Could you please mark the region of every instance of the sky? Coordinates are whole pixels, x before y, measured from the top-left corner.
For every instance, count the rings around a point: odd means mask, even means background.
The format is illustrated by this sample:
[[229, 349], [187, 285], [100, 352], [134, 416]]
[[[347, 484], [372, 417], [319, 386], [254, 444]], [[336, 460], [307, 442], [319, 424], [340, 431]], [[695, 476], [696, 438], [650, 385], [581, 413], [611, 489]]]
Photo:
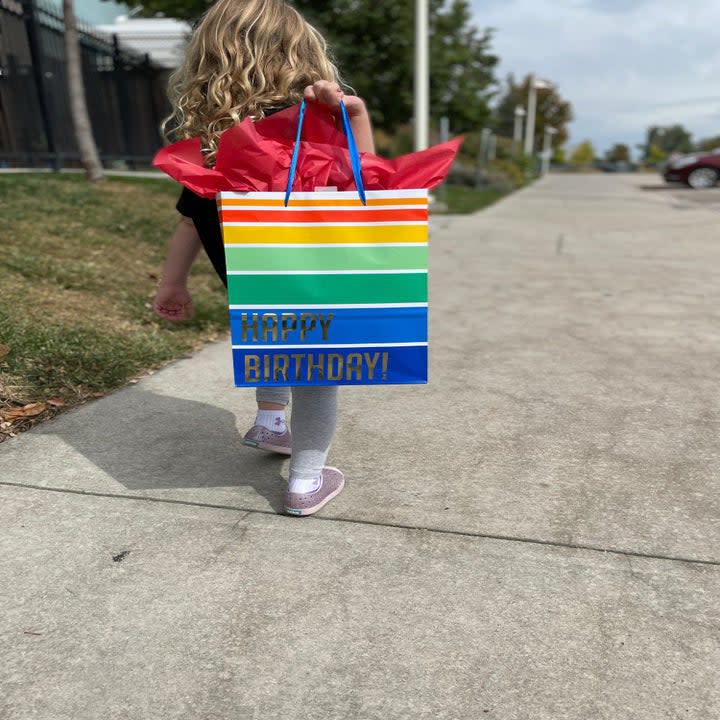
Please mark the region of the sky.
[[[122, 15], [127, 15], [128, 11], [127, 6], [108, 0], [75, 0], [74, 4], [76, 15], [85, 22], [95, 25], [108, 24], [112, 24], [117, 16]], [[54, 0], [55, 4], [59, 4], [60, 0]]]
[[682, 123], [696, 139], [720, 135], [720, 0], [523, 0], [471, 0], [476, 26], [496, 28], [492, 48], [501, 60], [496, 75], [502, 80], [511, 72], [520, 78], [531, 72], [556, 84], [561, 95], [573, 105], [575, 120], [570, 126], [569, 148], [589, 138], [599, 154], [618, 142], [629, 144], [634, 153], [636, 144], [643, 143], [647, 126]]

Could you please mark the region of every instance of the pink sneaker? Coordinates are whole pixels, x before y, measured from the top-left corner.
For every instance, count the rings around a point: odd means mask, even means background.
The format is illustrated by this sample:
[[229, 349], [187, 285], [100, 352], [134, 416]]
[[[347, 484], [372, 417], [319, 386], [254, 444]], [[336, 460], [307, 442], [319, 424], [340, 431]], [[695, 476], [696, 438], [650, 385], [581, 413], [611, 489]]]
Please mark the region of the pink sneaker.
[[282, 433], [272, 431], [260, 425], [255, 425], [246, 433], [243, 439], [243, 443], [248, 446], [267, 451], [287, 455], [291, 455], [291, 434], [288, 428]]
[[328, 502], [342, 491], [344, 484], [344, 477], [342, 472], [333, 467], [326, 467], [322, 469], [320, 487], [311, 493], [291, 493], [286, 491], [284, 495], [284, 509], [287, 514], [297, 516], [305, 516], [313, 514], [319, 510]]

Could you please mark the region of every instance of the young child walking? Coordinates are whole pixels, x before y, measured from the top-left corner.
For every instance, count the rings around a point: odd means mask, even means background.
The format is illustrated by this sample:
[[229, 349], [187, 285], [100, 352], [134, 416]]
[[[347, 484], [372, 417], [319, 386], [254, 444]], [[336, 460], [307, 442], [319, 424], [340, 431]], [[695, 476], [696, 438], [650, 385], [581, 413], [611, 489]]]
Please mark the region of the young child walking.
[[[336, 116], [343, 99], [359, 151], [374, 152], [371, 123], [363, 100], [342, 94], [337, 69], [329, 58], [324, 38], [303, 17], [283, 0], [218, 0], [203, 16], [192, 35], [184, 62], [170, 79], [170, 92], [174, 110], [172, 138], [176, 140], [200, 136], [206, 165], [213, 167], [221, 133], [246, 118], [257, 120], [302, 101], [314, 102]], [[336, 468], [324, 466], [337, 419], [337, 387], [322, 387], [273, 387], [256, 389], [258, 409], [253, 427], [244, 435], [244, 444], [261, 450], [291, 455], [289, 483], [284, 495], [284, 512], [293, 515], [312, 515], [342, 490], [345, 476]], [[166, 320], [179, 321], [192, 317], [193, 307], [187, 284], [189, 271], [201, 247], [205, 250], [221, 280], [227, 285], [223, 243], [216, 203], [184, 188], [177, 205], [181, 218], [170, 240], [154, 304], [155, 313]], [[286, 424], [285, 409], [293, 395], [290, 428]]]

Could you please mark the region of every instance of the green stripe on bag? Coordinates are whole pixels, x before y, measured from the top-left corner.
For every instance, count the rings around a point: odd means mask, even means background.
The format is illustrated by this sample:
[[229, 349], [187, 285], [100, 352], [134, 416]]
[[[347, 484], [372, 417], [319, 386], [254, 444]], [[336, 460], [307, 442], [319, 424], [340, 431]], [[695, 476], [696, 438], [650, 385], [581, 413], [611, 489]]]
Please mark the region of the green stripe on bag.
[[283, 270], [335, 270], [412, 269], [427, 268], [428, 250], [426, 245], [421, 247], [331, 247], [310, 250], [306, 248], [281, 248], [225, 247], [228, 270], [276, 271]]
[[323, 275], [313, 274], [291, 275], [265, 274], [261, 275], [228, 275], [228, 295], [230, 305], [289, 304], [295, 305], [312, 304], [334, 304], [421, 302], [427, 302], [427, 273], [382, 273], [378, 274], [353, 274]]

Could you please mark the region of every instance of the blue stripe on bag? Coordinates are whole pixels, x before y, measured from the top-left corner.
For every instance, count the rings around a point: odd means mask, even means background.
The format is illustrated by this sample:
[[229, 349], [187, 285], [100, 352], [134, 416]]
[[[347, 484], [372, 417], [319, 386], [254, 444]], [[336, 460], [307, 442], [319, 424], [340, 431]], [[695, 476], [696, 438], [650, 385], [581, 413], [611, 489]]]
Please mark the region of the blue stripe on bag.
[[235, 384], [239, 386], [280, 386], [390, 384], [427, 384], [427, 366], [428, 346], [397, 347], [393, 346], [346, 348], [335, 348], [331, 346], [318, 349], [291, 349], [245, 350], [233, 349]]
[[395, 308], [364, 308], [280, 309], [254, 308], [230, 309], [231, 336], [233, 345], [264, 345], [301, 344], [390, 343], [427, 342], [427, 307]]

